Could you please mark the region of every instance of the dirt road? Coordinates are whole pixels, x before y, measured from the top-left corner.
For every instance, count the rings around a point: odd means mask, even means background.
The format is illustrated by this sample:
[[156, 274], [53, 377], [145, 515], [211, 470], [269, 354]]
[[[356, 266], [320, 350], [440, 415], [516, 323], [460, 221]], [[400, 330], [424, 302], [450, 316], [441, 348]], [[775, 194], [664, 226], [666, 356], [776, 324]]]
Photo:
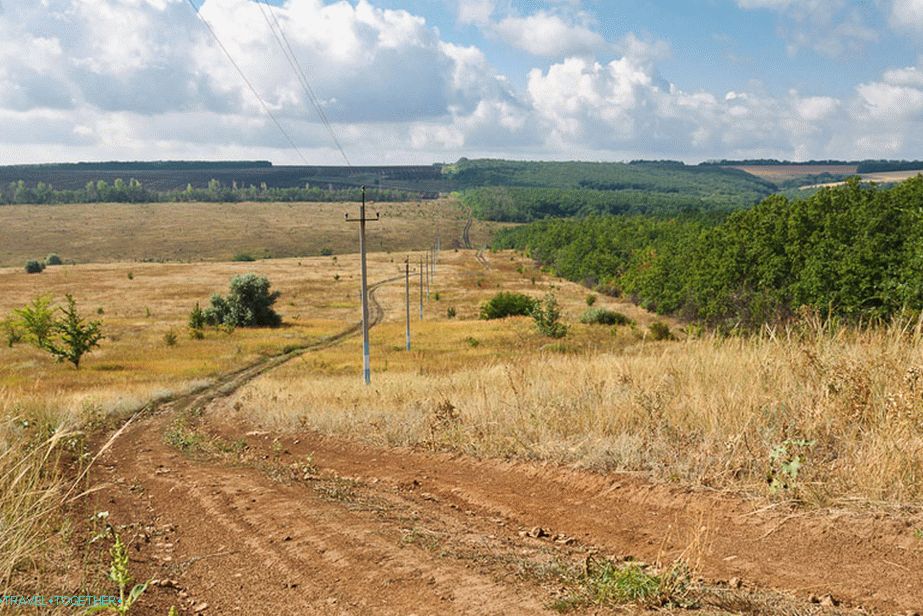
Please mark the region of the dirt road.
[[285, 360], [279, 357], [226, 378], [208, 389], [176, 401], [130, 426], [95, 466], [94, 481], [105, 484], [88, 505], [92, 511], [105, 511], [131, 547], [132, 569], [138, 579], [155, 579], [135, 614], [165, 614], [172, 604], [189, 614], [550, 614], [574, 594], [571, 571], [599, 555], [667, 562], [682, 557], [693, 565], [708, 589], [698, 601], [702, 613], [774, 614], [853, 613], [860, 607], [878, 613], [902, 613], [923, 607], [923, 545], [907, 517], [849, 513], [808, 514], [762, 506], [726, 496], [658, 485], [624, 475], [601, 476], [534, 464], [487, 461], [430, 452], [372, 448], [352, 441], [307, 433], [283, 438], [242, 430], [224, 397], [245, 382]]

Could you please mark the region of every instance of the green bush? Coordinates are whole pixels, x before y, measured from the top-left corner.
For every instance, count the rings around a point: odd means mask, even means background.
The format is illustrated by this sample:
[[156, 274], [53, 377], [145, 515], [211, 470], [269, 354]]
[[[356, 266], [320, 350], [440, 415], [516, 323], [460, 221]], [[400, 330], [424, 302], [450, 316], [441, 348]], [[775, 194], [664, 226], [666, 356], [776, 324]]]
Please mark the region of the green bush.
[[455, 307], [449, 307], [447, 310], [447, 318], [452, 319], [454, 319], [457, 315], [457, 311]]
[[330, 247], [325, 247], [320, 250], [320, 255], [323, 256], [331, 256], [333, 255], [333, 251]]
[[603, 308], [594, 308], [586, 311], [581, 317], [581, 322], [585, 324], [614, 325], [628, 325], [634, 322], [629, 317], [619, 312]]
[[232, 261], [237, 262], [254, 262], [256, 259], [251, 255], [247, 253], [236, 253], [232, 259]]
[[270, 292], [271, 283], [266, 277], [255, 274], [238, 275], [231, 279], [229, 292], [226, 297], [216, 294], [211, 297], [211, 306], [203, 311], [206, 323], [216, 326], [241, 327], [275, 327], [281, 325], [281, 318], [272, 307], [280, 295], [279, 292]]
[[532, 312], [532, 316], [540, 333], [544, 335], [555, 339], [564, 337], [567, 332], [567, 327], [561, 321], [561, 313], [558, 303], [554, 294], [549, 293], [541, 303], [536, 305]]
[[657, 341], [664, 340], [674, 340], [675, 338], [667, 324], [659, 321], [655, 321], [649, 325], [649, 332], [652, 338]]
[[530, 316], [538, 304], [537, 300], [524, 294], [512, 292], [499, 292], [492, 298], [483, 304], [480, 309], [480, 319], [487, 320], [504, 318], [512, 316]]
[[45, 260], [45, 265], [49, 266], [53, 266], [62, 265], [63, 262], [59, 255], [52, 253], [47, 256]]
[[598, 297], [594, 294], [588, 294], [585, 299], [587, 307], [592, 307], [595, 303]]
[[25, 269], [26, 273], [30, 274], [34, 274], [41, 273], [45, 269], [45, 265], [41, 262], [36, 260], [28, 260], [25, 265]]

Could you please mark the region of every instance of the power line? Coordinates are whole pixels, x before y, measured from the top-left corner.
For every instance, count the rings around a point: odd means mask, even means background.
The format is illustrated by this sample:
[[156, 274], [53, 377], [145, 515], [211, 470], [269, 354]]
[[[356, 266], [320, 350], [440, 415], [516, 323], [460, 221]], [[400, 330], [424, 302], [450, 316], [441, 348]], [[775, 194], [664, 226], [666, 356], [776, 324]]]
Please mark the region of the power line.
[[293, 71], [313, 107], [317, 113], [319, 118], [348, 167], [352, 169], [350, 161], [319, 99], [311, 86], [305, 70], [299, 61], [272, 7], [265, 6], [263, 2], [256, 1], [258, 6], [276, 41]]
[[195, 4], [194, 0], [187, 0], [197, 17], [205, 26], [242, 79], [259, 102], [263, 110], [267, 114], [301, 159], [305, 165], [309, 165], [307, 160], [292, 138], [272, 112], [251, 82], [231, 54], [209, 22], [200, 14], [199, 7]]

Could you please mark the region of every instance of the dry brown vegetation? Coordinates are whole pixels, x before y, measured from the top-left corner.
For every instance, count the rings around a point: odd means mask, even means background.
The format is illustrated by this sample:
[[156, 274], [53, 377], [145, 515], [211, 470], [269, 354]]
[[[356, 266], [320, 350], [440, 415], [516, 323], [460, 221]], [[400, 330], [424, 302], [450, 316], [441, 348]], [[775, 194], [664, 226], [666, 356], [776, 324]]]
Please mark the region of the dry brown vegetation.
[[[518, 254], [489, 252], [481, 263], [473, 251], [444, 250], [423, 321], [418, 321], [418, 277], [412, 279], [413, 352], [404, 351], [403, 284], [388, 284], [377, 294], [387, 317], [373, 332], [373, 387], [361, 385], [358, 339], [304, 355], [241, 388], [227, 406], [229, 423], [284, 431], [311, 430], [365, 439], [378, 445], [400, 445], [492, 457], [540, 460], [598, 471], [632, 471], [659, 480], [735, 491], [812, 506], [918, 506], [923, 504], [923, 337], [919, 324], [846, 330], [806, 317], [802, 323], [749, 338], [683, 336], [681, 323], [668, 322], [680, 340], [654, 342], [646, 329], [656, 318], [626, 301], [599, 296], [595, 305], [625, 312], [636, 324], [612, 328], [578, 323], [586, 305], [587, 289], [546, 275]], [[53, 267], [34, 277], [17, 268], [0, 269], [0, 317], [40, 294], [74, 293], [84, 314], [102, 320], [107, 338], [78, 372], [23, 344], [0, 349], [0, 579], [16, 579], [39, 557], [50, 536], [65, 529], [60, 507], [73, 476], [62, 477], [59, 455], [82, 469], [92, 452], [79, 432], [110, 428], [148, 402], [197, 387], [241, 366], [340, 331], [358, 315], [358, 260], [354, 254], [245, 263], [156, 264], [121, 263]], [[184, 328], [190, 307], [225, 289], [231, 275], [251, 271], [265, 274], [283, 294], [277, 305], [286, 326], [269, 330], [208, 331], [204, 340], [191, 339]], [[571, 331], [562, 341], [542, 337], [528, 318], [480, 322], [477, 307], [500, 289], [558, 296]], [[378, 252], [370, 257], [370, 279], [381, 280], [399, 275], [405, 254]], [[165, 344], [164, 333], [176, 332], [176, 345]]]
[[[240, 252], [257, 258], [315, 256], [328, 248], [338, 255], [356, 252], [356, 226], [344, 223], [344, 212], [356, 213], [356, 204], [343, 203], [197, 203], [17, 205], [0, 207], [0, 227], [3, 231], [3, 240], [0, 244], [0, 266], [20, 267], [29, 259], [41, 259], [50, 253], [59, 253], [66, 261], [91, 262], [229, 260]], [[377, 251], [424, 249], [436, 233], [445, 239], [444, 248], [452, 248], [451, 238], [460, 238], [468, 215], [452, 198], [434, 201], [370, 204], [370, 209], [382, 212], [382, 221], [369, 226], [369, 249]], [[470, 234], [473, 245], [484, 245], [493, 228], [500, 228], [502, 224], [474, 221]]]

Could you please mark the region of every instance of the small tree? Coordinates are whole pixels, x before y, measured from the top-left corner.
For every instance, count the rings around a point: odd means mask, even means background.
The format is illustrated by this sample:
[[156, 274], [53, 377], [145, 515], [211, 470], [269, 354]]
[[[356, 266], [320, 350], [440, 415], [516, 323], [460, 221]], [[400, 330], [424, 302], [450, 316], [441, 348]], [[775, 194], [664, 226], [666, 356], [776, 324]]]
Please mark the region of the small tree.
[[66, 297], [66, 305], [60, 309], [64, 317], [54, 323], [55, 340], [48, 341], [45, 348], [59, 361], [68, 361], [77, 369], [79, 369], [81, 359], [86, 353], [99, 346], [99, 342], [102, 338], [100, 321], [85, 322], [79, 315], [74, 298], [69, 293]]
[[24, 335], [17, 320], [13, 317], [9, 317], [0, 322], [0, 329], [8, 347], [12, 348], [16, 344], [22, 341]]
[[540, 304], [536, 305], [532, 312], [532, 316], [539, 331], [544, 335], [553, 338], [561, 338], [565, 336], [567, 332], [567, 326], [560, 322], [561, 316], [561, 312], [558, 303], [554, 294], [549, 293]]
[[45, 265], [50, 266], [55, 266], [62, 265], [63, 262], [60, 256], [54, 253], [47, 255], [45, 261]]
[[45, 349], [55, 326], [54, 312], [51, 306], [51, 296], [42, 296], [35, 299], [29, 304], [20, 309], [14, 311], [18, 321], [17, 325], [25, 332], [25, 336], [28, 342], [41, 349]]
[[231, 279], [229, 292], [226, 297], [216, 294], [211, 297], [211, 306], [203, 311], [206, 323], [217, 326], [222, 325], [233, 327], [275, 327], [281, 325], [281, 317], [271, 308], [281, 294], [277, 292], [270, 292], [271, 283], [266, 277], [253, 274], [244, 274]]

